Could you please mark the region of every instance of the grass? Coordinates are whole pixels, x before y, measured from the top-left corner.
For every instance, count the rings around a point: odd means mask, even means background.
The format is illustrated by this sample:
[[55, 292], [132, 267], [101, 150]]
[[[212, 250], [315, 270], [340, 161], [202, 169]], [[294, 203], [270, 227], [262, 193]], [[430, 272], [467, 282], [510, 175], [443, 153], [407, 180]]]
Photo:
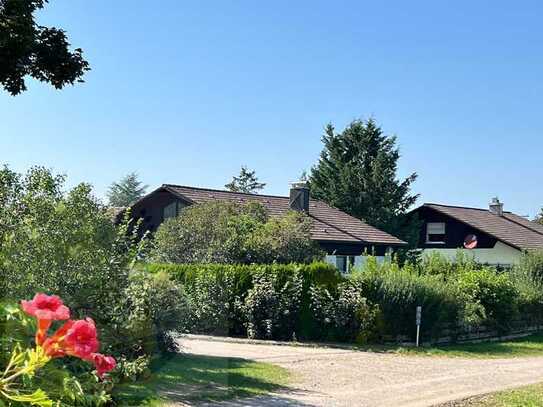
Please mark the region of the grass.
[[[416, 348], [411, 346], [381, 345], [372, 345], [354, 346], [354, 348], [363, 351], [382, 353], [394, 353], [406, 355], [434, 356], [453, 357], [476, 358], [501, 358], [514, 357], [543, 356], [543, 333], [538, 333], [532, 335], [507, 341], [499, 342], [489, 342], [458, 344], [454, 344], [437, 346], [423, 346]], [[342, 344], [338, 347], [345, 347]]]
[[543, 334], [539, 333], [522, 338], [501, 342], [486, 342], [467, 344], [446, 345], [442, 346], [415, 348], [399, 348], [397, 353], [418, 354], [433, 356], [460, 357], [477, 358], [494, 358], [513, 357], [536, 356], [543, 356]]
[[457, 407], [539, 407], [543, 406], [543, 384], [539, 384], [522, 387], [517, 389], [504, 391], [489, 395], [466, 400], [454, 405]]
[[259, 395], [283, 388], [288, 383], [288, 372], [284, 369], [275, 365], [234, 358], [227, 358], [182, 354], [174, 354], [156, 361], [150, 366], [153, 373], [150, 379], [133, 383], [124, 384], [117, 386], [114, 395], [120, 405], [131, 406], [161, 406], [177, 402], [187, 402], [200, 400], [213, 401], [223, 400], [238, 397], [246, 397]]

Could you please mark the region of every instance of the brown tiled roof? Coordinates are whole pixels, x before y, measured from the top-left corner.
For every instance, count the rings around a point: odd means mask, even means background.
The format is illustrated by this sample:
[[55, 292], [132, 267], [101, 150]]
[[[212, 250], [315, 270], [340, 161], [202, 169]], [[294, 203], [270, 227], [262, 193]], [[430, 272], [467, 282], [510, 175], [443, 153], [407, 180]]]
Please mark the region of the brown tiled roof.
[[[332, 241], [352, 243], [361, 243], [395, 245], [405, 245], [406, 243], [399, 239], [341, 211], [321, 201], [310, 199], [309, 208], [309, 215], [313, 221], [311, 232], [312, 239], [322, 241]], [[285, 214], [289, 209], [289, 197], [241, 193], [168, 184], [164, 184], [162, 188], [166, 189], [179, 197], [192, 203], [200, 203], [217, 200], [223, 200], [241, 202], [257, 201], [264, 205], [271, 217]]]
[[510, 212], [504, 212], [503, 216], [499, 216], [494, 214], [488, 210], [484, 209], [462, 207], [437, 204], [425, 204], [422, 206], [431, 208], [439, 212], [458, 220], [492, 236], [501, 241], [509, 245], [522, 250], [526, 250], [543, 249], [543, 226], [537, 224]]

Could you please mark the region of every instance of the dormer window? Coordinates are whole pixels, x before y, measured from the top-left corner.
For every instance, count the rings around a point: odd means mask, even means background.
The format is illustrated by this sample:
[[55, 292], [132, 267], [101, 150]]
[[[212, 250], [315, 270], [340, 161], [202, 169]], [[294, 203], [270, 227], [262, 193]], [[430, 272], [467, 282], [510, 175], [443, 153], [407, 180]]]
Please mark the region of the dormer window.
[[445, 222], [431, 222], [427, 223], [426, 234], [426, 243], [431, 244], [445, 244]]

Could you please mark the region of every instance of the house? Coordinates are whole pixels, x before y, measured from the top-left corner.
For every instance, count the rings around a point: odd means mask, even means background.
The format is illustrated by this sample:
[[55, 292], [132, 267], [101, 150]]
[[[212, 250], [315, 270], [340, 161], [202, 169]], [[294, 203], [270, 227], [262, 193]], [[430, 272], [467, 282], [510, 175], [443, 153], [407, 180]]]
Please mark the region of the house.
[[421, 223], [419, 246], [424, 253], [437, 252], [452, 260], [455, 258], [458, 249], [469, 251], [477, 262], [487, 264], [509, 266], [518, 262], [523, 251], [538, 250], [543, 250], [543, 226], [512, 213], [503, 210], [503, 204], [495, 197], [489, 205], [489, 209], [484, 209], [426, 203], [411, 212], [417, 215]]
[[327, 254], [326, 261], [335, 265], [343, 272], [347, 272], [352, 265], [360, 265], [364, 260], [362, 254], [371, 253], [381, 259], [389, 252], [406, 245], [403, 241], [339, 210], [321, 201], [310, 199], [309, 190], [305, 183], [293, 183], [288, 197], [242, 193], [177, 185], [165, 184], [142, 198], [131, 207], [132, 217], [143, 219], [143, 228], [153, 233], [164, 220], [178, 215], [185, 206], [219, 200], [243, 203], [254, 201], [260, 202], [267, 210], [270, 216], [280, 216], [291, 210], [303, 211], [312, 219], [311, 236]]

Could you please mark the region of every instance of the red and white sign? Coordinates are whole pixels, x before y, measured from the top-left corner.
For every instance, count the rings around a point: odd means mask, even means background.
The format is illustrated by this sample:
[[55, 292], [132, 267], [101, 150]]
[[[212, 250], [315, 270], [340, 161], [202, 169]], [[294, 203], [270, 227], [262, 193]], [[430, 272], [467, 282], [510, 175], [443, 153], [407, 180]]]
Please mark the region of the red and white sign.
[[470, 234], [466, 236], [464, 240], [464, 247], [467, 249], [475, 249], [477, 246], [477, 239], [476, 235], [472, 234]]

